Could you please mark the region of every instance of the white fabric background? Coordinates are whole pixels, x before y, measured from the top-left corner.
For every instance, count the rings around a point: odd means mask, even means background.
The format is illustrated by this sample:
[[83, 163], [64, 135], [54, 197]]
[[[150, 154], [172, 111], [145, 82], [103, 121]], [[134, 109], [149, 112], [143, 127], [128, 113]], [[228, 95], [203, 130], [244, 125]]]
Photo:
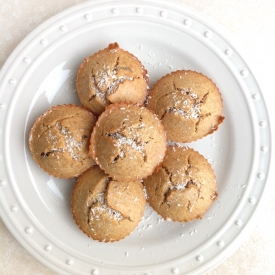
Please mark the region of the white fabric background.
[[[271, 125], [275, 126], [275, 78], [274, 74], [275, 54], [275, 0], [269, 0], [196, 0], [174, 0], [197, 10], [211, 18], [224, 28], [231, 36], [238, 47], [244, 55], [261, 86], [269, 111]], [[274, 264], [275, 246], [275, 187], [272, 187], [275, 177], [274, 168], [271, 167], [268, 182], [268, 189], [264, 197], [264, 202], [258, 210], [254, 227], [237, 251], [218, 267], [207, 273], [208, 275], [233, 274], [243, 275], [248, 274], [275, 274]], [[59, 12], [73, 5], [85, 1], [79, 0], [0, 0], [0, 69], [7, 58], [21, 40], [42, 22]], [[40, 263], [23, 248], [11, 234], [0, 219], [0, 275], [52, 275], [57, 274]]]

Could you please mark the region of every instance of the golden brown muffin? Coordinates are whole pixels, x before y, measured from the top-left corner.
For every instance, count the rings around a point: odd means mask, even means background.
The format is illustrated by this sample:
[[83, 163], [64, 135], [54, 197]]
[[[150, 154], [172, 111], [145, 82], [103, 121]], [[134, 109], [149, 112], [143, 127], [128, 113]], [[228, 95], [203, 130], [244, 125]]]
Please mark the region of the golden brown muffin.
[[126, 237], [133, 231], [140, 221], [144, 214], [146, 202], [144, 195], [143, 188], [144, 188], [140, 181], [135, 181], [127, 183], [114, 180], [107, 175], [97, 166], [94, 166], [80, 176], [73, 190], [71, 201], [71, 206], [74, 219], [79, 228], [87, 235], [95, 240], [107, 242], [111, 242], [120, 240]]
[[131, 181], [144, 178], [153, 173], [155, 167], [161, 163], [165, 154], [166, 148], [166, 138], [163, 127], [156, 115], [144, 107], [140, 107], [133, 104], [123, 103], [117, 103], [108, 106], [104, 112], [99, 117], [91, 137], [90, 153], [101, 168], [108, 174], [115, 179], [122, 181]]
[[81, 103], [92, 110], [96, 115], [100, 115], [109, 104], [117, 102], [130, 102], [141, 105], [143, 104], [147, 95], [148, 85], [148, 74], [141, 62], [136, 57], [130, 53], [121, 49], [117, 43], [113, 43], [106, 48], [85, 59], [78, 71], [76, 82], [76, 87]]
[[41, 115], [35, 122], [29, 134], [29, 147], [34, 159], [42, 169], [51, 175], [61, 178], [70, 178], [78, 176], [96, 163], [89, 154], [89, 142], [91, 133], [96, 121], [95, 117], [87, 108], [75, 105], [67, 104], [69, 105], [59, 105], [51, 108]]
[[147, 107], [155, 112], [161, 120], [164, 126], [168, 140], [185, 143], [194, 141], [214, 132], [218, 127], [220, 123], [224, 120], [222, 113], [223, 105], [221, 95], [215, 84], [206, 76], [200, 73], [188, 70], [179, 70], [167, 75], [158, 80], [149, 93]]
[[165, 219], [168, 220], [183, 222], [187, 222], [196, 219], [200, 219], [209, 208], [218, 195], [216, 189], [216, 178], [213, 169], [207, 160], [201, 155], [193, 149], [185, 147], [169, 146], [167, 149], [166, 155], [161, 166], [157, 168], [153, 175], [144, 180], [144, 185], [145, 185], [148, 197], [147, 199], [152, 208]]

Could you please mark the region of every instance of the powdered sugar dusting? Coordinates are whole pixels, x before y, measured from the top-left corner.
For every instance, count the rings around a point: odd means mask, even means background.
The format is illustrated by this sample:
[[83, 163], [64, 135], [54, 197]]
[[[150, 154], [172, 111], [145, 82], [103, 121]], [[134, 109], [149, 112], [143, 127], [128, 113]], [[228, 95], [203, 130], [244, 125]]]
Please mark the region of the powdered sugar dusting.
[[[133, 127], [132, 125], [126, 127], [126, 123], [129, 119], [128, 114], [124, 119], [122, 124], [122, 128], [117, 131], [118, 132], [112, 133], [105, 133], [105, 135], [112, 138], [115, 142], [114, 146], [118, 147], [119, 151], [119, 154], [112, 160], [112, 164], [116, 163], [119, 158], [124, 158], [125, 156], [125, 151], [127, 151], [128, 150], [124, 147], [127, 146], [139, 153], [140, 153], [144, 160], [146, 157], [146, 152], [145, 148], [146, 142], [141, 141], [141, 136], [138, 130], [146, 126], [142, 121], [142, 118], [140, 117], [139, 123], [137, 126]], [[130, 154], [129, 158], [132, 159], [136, 158], [138, 156]], [[121, 107], [120, 110], [125, 111], [124, 107]], [[127, 110], [126, 110], [127, 113], [129, 111]]]
[[[58, 159], [59, 159], [59, 155], [54, 154], [58, 152], [63, 153], [67, 151], [74, 161], [79, 159], [79, 153], [82, 149], [83, 145], [83, 140], [79, 141], [79, 142], [74, 138], [73, 134], [69, 131], [67, 127], [62, 126], [60, 122], [55, 123], [55, 127], [59, 132], [62, 135], [53, 134], [53, 132], [50, 126], [48, 126], [49, 129], [45, 138], [48, 143], [49, 144], [53, 145], [53, 147], [50, 151], [44, 152], [41, 153], [42, 158], [47, 157], [50, 155], [54, 156]], [[60, 140], [64, 140], [65, 144], [65, 146], [60, 147]], [[39, 139], [40, 135], [38, 135]]]
[[[194, 119], [196, 120], [200, 118], [201, 108], [201, 102], [199, 99], [197, 94], [192, 91], [192, 89], [189, 89], [185, 88], [181, 89], [177, 88], [177, 92], [172, 92], [172, 97], [174, 101], [175, 106], [171, 107], [166, 110], [166, 113], [174, 113], [178, 115], [180, 115], [187, 119]], [[179, 100], [178, 92], [179, 92], [184, 96], [184, 100]]]
[[92, 72], [91, 76], [91, 80], [96, 93], [95, 96], [105, 103], [107, 102], [106, 96], [113, 94], [117, 89], [119, 85], [125, 81], [133, 81], [135, 77], [125, 76], [127, 75], [117, 76], [117, 66], [115, 66], [113, 70], [106, 64], [105, 65], [104, 63], [103, 68], [104, 69], [98, 70], [94, 73]]
[[145, 185], [143, 188], [144, 197], [147, 201], [148, 197], [147, 191]]
[[105, 191], [104, 193], [100, 193], [96, 195], [96, 199], [100, 206], [92, 207], [90, 210], [90, 219], [93, 220], [93, 219], [100, 220], [100, 216], [99, 213], [107, 213], [110, 217], [110, 218], [114, 219], [118, 221], [121, 221], [123, 218], [122, 214], [120, 212], [113, 209], [107, 206], [105, 200]]
[[170, 188], [168, 189], [173, 190], [182, 190], [186, 189], [186, 187], [187, 183], [181, 183], [174, 185], [170, 186]]
[[115, 146], [119, 147], [120, 151], [120, 157], [124, 157], [124, 153], [122, 147], [123, 145], [127, 145], [131, 147], [133, 149], [139, 152], [140, 152], [143, 157], [145, 156], [144, 149], [144, 145], [145, 143], [138, 140], [138, 141], [132, 138], [128, 138], [119, 133], [115, 133], [111, 134], [105, 134], [115, 139], [116, 141], [116, 142]]
[[78, 160], [79, 156], [78, 158], [77, 152], [76, 154], [75, 151], [79, 152], [81, 149], [83, 145], [83, 141], [82, 140], [78, 142], [75, 139], [72, 134], [66, 127], [62, 127], [62, 126], [59, 121], [56, 124], [56, 128], [60, 130], [60, 132], [65, 139], [65, 142], [66, 148], [63, 148], [64, 152], [66, 149], [70, 155], [74, 160]]

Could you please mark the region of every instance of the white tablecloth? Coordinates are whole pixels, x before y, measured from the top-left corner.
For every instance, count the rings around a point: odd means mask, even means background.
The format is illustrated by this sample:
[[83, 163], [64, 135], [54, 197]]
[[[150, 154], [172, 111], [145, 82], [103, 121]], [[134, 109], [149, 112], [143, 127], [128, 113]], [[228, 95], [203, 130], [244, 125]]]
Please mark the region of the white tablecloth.
[[[203, 0], [177, 0], [177, 1], [195, 9], [213, 19], [225, 29], [233, 38], [248, 62], [261, 86], [267, 104], [272, 125], [275, 126], [275, 72], [274, 68], [275, 60], [275, 0], [261, 0]], [[256, 218], [256, 224], [237, 251], [218, 267], [208, 273], [208, 275], [233, 274], [275, 274], [274, 264], [275, 246], [275, 187], [271, 188], [275, 180], [274, 166], [268, 177], [268, 189], [263, 198], [264, 202], [258, 210]], [[85, 0], [27, 0], [23, 1], [15, 0], [0, 0], [0, 69], [7, 58], [21, 40], [42, 22], [59, 12], [73, 5]], [[51, 275], [57, 274], [40, 263], [23, 248], [11, 234], [0, 219], [0, 275], [7, 275]]]

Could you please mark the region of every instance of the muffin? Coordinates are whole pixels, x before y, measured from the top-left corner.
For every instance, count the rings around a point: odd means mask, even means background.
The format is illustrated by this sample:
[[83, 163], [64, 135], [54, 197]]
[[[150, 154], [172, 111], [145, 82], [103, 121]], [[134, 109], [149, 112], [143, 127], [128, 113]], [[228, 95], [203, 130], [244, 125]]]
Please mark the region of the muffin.
[[95, 116], [85, 107], [69, 104], [67, 105], [59, 105], [51, 108], [37, 118], [29, 134], [29, 147], [34, 159], [42, 169], [51, 175], [60, 178], [70, 178], [78, 176], [96, 163], [89, 154], [89, 142], [92, 130], [96, 120]]
[[180, 222], [187, 222], [196, 219], [200, 219], [213, 203], [217, 197], [216, 184], [216, 178], [213, 169], [207, 160], [201, 155], [193, 149], [185, 147], [169, 146], [167, 149], [166, 155], [161, 166], [157, 168], [153, 174], [146, 179], [144, 181], [148, 197], [147, 198], [148, 202], [153, 209], [165, 219]]
[[149, 93], [147, 107], [156, 113], [164, 126], [168, 140], [185, 143], [192, 142], [212, 133], [217, 129], [219, 125], [224, 119], [222, 115], [223, 104], [221, 95], [215, 84], [206, 76], [198, 72], [187, 70], [179, 70], [166, 75], [159, 80], [158, 80]]
[[144, 107], [137, 106], [133, 104], [123, 103], [116, 103], [108, 106], [98, 119], [91, 135], [90, 149], [90, 153], [100, 167], [114, 179], [122, 181], [131, 181], [144, 178], [153, 173], [155, 167], [161, 163], [165, 154], [166, 148], [166, 138], [163, 127], [156, 115]]
[[92, 110], [96, 115], [100, 115], [109, 104], [119, 102], [130, 102], [141, 105], [143, 104], [147, 95], [149, 81], [147, 72], [142, 64], [135, 56], [128, 52], [121, 49], [117, 43], [113, 43], [106, 48], [85, 59], [78, 71], [76, 82], [77, 93], [78, 93], [81, 103]]
[[144, 214], [146, 202], [143, 190], [143, 186], [140, 181], [135, 181], [127, 183], [114, 180], [107, 175], [97, 166], [94, 166], [79, 177], [73, 190], [71, 200], [71, 207], [74, 220], [80, 229], [88, 236], [98, 241], [111, 242], [121, 240], [130, 234], [137, 226]]

